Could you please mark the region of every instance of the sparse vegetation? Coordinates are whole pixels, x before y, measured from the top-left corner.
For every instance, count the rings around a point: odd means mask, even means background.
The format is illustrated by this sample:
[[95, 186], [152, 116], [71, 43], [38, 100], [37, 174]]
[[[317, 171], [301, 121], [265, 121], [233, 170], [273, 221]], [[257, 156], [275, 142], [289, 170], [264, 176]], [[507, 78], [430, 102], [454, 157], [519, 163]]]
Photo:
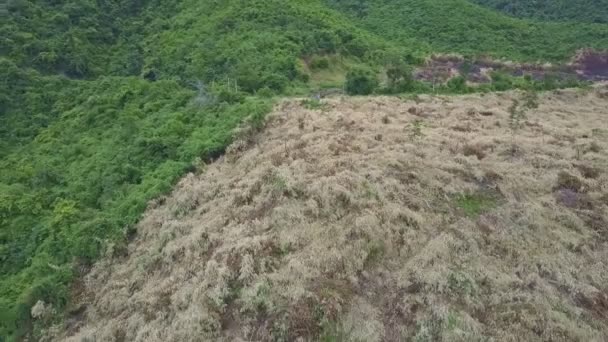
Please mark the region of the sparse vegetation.
[[522, 101], [515, 99], [514, 98], [511, 105], [509, 108], [509, 126], [511, 130], [511, 154], [514, 155], [516, 154], [518, 149], [516, 139], [517, 141], [517, 135], [523, 124], [523, 120], [527, 119], [527, 112], [532, 109], [538, 108], [538, 96], [535, 91], [529, 89], [524, 95]]
[[424, 121], [420, 119], [417, 119], [412, 122], [411, 127], [411, 131], [410, 135], [413, 140], [421, 139], [424, 135], [423, 130], [424, 125]]
[[321, 110], [325, 108], [327, 106], [321, 100], [316, 97], [312, 97], [312, 98], [305, 99], [301, 101], [301, 105], [305, 108], [312, 110]]

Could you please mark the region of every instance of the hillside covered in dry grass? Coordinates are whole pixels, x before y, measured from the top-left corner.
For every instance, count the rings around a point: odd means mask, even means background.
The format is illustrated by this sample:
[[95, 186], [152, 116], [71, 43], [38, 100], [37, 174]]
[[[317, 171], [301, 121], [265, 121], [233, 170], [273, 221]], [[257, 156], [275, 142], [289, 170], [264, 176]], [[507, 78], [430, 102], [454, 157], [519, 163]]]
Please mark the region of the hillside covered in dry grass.
[[[580, 90], [564, 90], [540, 95], [538, 108], [529, 110], [513, 126], [512, 104], [524, 94], [513, 92], [481, 95], [445, 96], [333, 98], [317, 101], [287, 99], [278, 105], [261, 132], [242, 131], [225, 156], [182, 179], [172, 193], [151, 203], [128, 249], [113, 248], [74, 289], [66, 324], [48, 331], [49, 339], [79, 341], [436, 341], [606, 341], [608, 335], [608, 87]], [[39, 302], [32, 312], [40, 320], [48, 319], [52, 311]]]

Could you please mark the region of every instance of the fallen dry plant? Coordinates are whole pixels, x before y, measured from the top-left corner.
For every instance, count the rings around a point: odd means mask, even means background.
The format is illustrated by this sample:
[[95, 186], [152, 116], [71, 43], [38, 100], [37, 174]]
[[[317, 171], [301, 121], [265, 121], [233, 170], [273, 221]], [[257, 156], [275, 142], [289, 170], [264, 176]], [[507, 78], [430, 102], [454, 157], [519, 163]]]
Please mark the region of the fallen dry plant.
[[608, 98], [603, 97], [605, 87], [588, 90], [565, 90], [539, 95], [539, 107], [528, 111], [517, 132], [514, 152], [508, 108], [521, 93], [434, 97], [419, 96], [413, 101], [389, 97], [331, 98], [318, 108], [305, 109], [298, 100], [287, 100], [278, 105], [262, 133], [237, 141], [223, 158], [196, 174], [188, 174], [168, 197], [152, 202], [128, 251], [109, 251], [75, 290], [74, 315], [48, 333], [51, 338], [73, 341], [311, 341], [608, 341]]

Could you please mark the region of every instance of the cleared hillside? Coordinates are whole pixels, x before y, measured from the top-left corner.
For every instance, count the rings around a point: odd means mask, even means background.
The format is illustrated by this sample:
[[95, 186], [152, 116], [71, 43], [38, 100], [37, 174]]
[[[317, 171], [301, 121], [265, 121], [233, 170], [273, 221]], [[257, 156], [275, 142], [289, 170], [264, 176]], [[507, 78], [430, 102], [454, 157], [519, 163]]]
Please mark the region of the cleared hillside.
[[[74, 289], [65, 325], [51, 330], [57, 339], [124, 341], [183, 341], [187, 340], [264, 341], [320, 340], [329, 341], [481, 341], [491, 337], [501, 341], [602, 341], [608, 338], [608, 137], [608, 87], [594, 89], [558, 91], [541, 95], [538, 108], [529, 110], [516, 127], [510, 112], [514, 99], [526, 98], [522, 93], [410, 98], [332, 98], [320, 102], [285, 100], [278, 105], [261, 133], [244, 130], [222, 159], [184, 177], [169, 196], [152, 201], [129, 248], [113, 248]], [[40, 302], [33, 313], [42, 321], [53, 314]]]

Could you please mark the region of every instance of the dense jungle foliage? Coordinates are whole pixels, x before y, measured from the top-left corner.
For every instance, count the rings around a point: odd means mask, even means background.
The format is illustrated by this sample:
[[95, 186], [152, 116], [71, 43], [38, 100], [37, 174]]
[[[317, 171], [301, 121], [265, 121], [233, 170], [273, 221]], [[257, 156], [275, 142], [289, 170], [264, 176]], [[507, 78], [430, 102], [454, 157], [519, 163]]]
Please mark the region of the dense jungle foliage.
[[[581, 47], [605, 48], [608, 44], [608, 35], [606, 35], [606, 25], [574, 23], [539, 22], [519, 20], [479, 6], [466, 0], [418, 0], [402, 1], [324, 0], [332, 7], [344, 12], [361, 27], [403, 47], [416, 53], [456, 52], [468, 55], [486, 54], [499, 58], [533, 61], [558, 61], [566, 59], [571, 56], [573, 51]], [[586, 8], [578, 8], [582, 12], [589, 13]]]
[[[368, 94], [381, 85], [374, 75], [386, 72], [388, 76], [384, 91], [393, 93], [426, 88], [411, 81], [408, 71], [430, 52], [457, 52], [471, 55], [486, 54], [518, 60], [564, 60], [580, 47], [608, 48], [608, 25], [540, 23], [511, 18], [462, 0], [367, 1], [351, 0], [229, 0], [225, 1], [207, 0], [10, 0], [0, 8], [3, 17], [0, 34], [0, 341], [36, 337], [30, 318], [30, 308], [40, 299], [61, 311], [68, 302], [72, 279], [113, 244], [115, 251], [122, 249], [148, 201], [170, 189], [175, 180], [197, 163], [218, 156], [232, 139], [234, 128], [246, 121], [254, 125], [261, 123], [275, 95], [304, 94], [317, 84], [318, 75], [327, 75], [327, 86], [338, 86], [348, 72], [353, 92]], [[462, 91], [455, 82], [445, 91]]]
[[608, 23], [608, 0], [473, 0], [475, 3], [495, 9], [507, 14], [517, 17], [528, 18], [534, 18], [543, 20], [558, 21], [574, 21], [594, 23]]

